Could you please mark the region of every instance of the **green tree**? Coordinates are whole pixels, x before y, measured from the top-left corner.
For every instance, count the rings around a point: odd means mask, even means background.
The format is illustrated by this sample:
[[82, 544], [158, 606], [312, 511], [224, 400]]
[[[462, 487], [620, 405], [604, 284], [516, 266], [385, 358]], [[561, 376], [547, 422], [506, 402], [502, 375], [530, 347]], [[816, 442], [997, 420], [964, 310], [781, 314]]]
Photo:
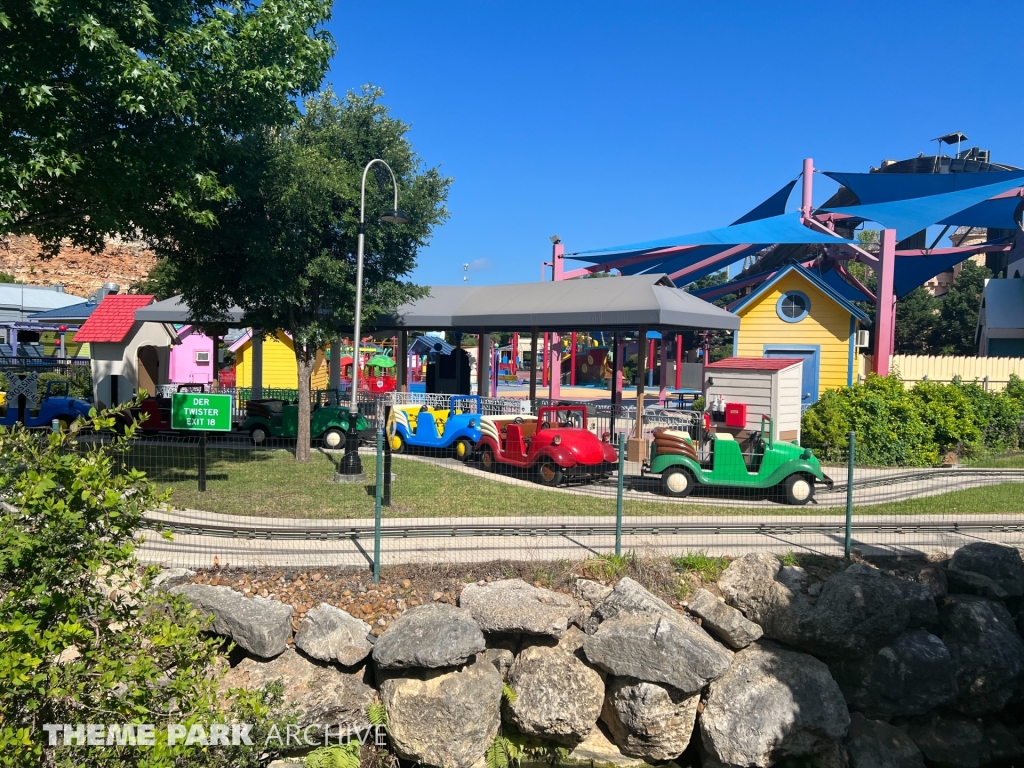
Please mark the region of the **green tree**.
[[14, 276], [4, 272], [0, 272], [0, 284], [6, 283], [8, 284], [16, 282]]
[[932, 333], [931, 342], [933, 354], [973, 356], [977, 354], [976, 331], [981, 298], [986, 279], [991, 277], [991, 271], [969, 259], [962, 263], [960, 272], [954, 281], [946, 295], [941, 298], [939, 314]]
[[317, 90], [334, 49], [330, 36], [319, 27], [330, 18], [331, 0], [49, 0], [6, 3], [0, 9], [0, 143], [0, 233], [30, 233], [38, 237], [49, 254], [55, 254], [62, 238], [99, 250], [107, 233], [163, 235], [166, 215], [175, 214], [209, 225], [214, 221], [209, 203], [230, 198], [230, 188], [218, 174], [218, 156], [233, 137], [262, 126], [286, 124], [296, 117], [295, 99]]
[[173, 262], [167, 259], [160, 259], [145, 277], [133, 283], [129, 288], [130, 293], [156, 296], [160, 300], [170, 298], [181, 293], [180, 282]]
[[380, 100], [384, 92], [369, 86], [340, 100], [330, 90], [307, 101], [304, 115], [292, 126], [241, 138], [236, 148], [238, 160], [225, 170], [224, 178], [236, 191], [235, 199], [210, 205], [220, 225], [210, 231], [185, 217], [159, 249], [174, 265], [187, 301], [208, 314], [199, 320], [212, 320], [234, 303], [245, 310], [248, 322], [257, 327], [286, 330], [293, 338], [298, 374], [299, 425], [296, 459], [309, 459], [309, 386], [317, 350], [352, 327], [355, 298], [356, 249], [362, 172], [371, 158], [385, 159], [397, 175], [401, 207], [409, 216], [409, 224], [378, 224], [379, 216], [394, 205], [390, 178], [368, 177], [363, 302], [364, 323], [423, 292], [403, 278], [415, 267], [418, 250], [427, 243], [434, 228], [448, 218], [445, 204], [451, 180], [434, 168], [425, 168], [407, 138], [408, 125], [392, 116]]
[[929, 353], [934, 328], [938, 320], [937, 306], [939, 302], [924, 287], [918, 287], [907, 294], [896, 303], [895, 350], [897, 354], [925, 354]]

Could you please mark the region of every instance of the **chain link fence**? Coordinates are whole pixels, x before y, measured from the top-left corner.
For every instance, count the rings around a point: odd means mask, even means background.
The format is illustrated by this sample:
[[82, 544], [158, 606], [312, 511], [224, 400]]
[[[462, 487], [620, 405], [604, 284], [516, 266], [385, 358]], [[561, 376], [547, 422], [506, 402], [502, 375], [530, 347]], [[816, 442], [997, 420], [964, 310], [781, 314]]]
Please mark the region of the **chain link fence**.
[[[163, 433], [139, 437], [123, 460], [172, 493], [169, 506], [149, 516], [174, 534], [172, 540], [150, 535], [141, 550], [145, 560], [182, 567], [351, 565], [376, 568], [406, 563], [574, 560], [613, 553], [672, 555], [698, 551], [735, 557], [751, 551], [834, 555], [949, 554], [965, 542], [981, 539], [1024, 544], [1024, 456], [989, 456], [984, 464], [925, 468], [870, 467], [858, 463], [856, 449], [837, 452], [821, 462], [819, 478], [806, 471], [771, 475], [780, 454], [803, 456], [800, 447], [756, 439], [732, 442], [705, 431], [700, 413], [649, 409], [638, 435], [635, 409], [581, 404], [564, 409], [539, 401], [536, 413], [525, 400], [483, 398], [472, 416], [483, 434], [470, 453], [396, 443], [390, 411], [400, 409], [434, 418], [440, 436], [453, 411], [446, 395], [396, 393], [386, 398], [360, 398], [360, 410], [372, 426], [359, 450], [364, 474], [349, 483], [342, 464], [344, 450], [315, 439], [309, 462], [295, 461], [295, 440], [272, 437], [257, 445], [240, 430], [210, 437]], [[589, 465], [557, 466], [533, 447], [556, 434], [592, 453]], [[688, 442], [681, 449], [694, 463], [672, 458], [670, 466], [686, 466], [694, 483], [682, 490], [662, 461], [652, 461], [649, 445], [654, 443], [658, 456], [676, 446], [673, 440]], [[199, 492], [200, 464], [204, 464], [206, 491]], [[700, 482], [730, 477], [732, 485]], [[103, 437], [84, 436], [83, 445]]]

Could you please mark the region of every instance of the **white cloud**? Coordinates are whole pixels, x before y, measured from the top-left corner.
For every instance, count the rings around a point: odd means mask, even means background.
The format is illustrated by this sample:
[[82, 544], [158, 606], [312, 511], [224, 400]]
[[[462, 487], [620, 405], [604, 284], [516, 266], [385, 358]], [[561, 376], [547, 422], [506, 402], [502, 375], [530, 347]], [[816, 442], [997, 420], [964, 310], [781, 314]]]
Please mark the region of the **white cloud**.
[[469, 271], [479, 271], [494, 268], [496, 265], [489, 259], [485, 257], [475, 259], [469, 262]]

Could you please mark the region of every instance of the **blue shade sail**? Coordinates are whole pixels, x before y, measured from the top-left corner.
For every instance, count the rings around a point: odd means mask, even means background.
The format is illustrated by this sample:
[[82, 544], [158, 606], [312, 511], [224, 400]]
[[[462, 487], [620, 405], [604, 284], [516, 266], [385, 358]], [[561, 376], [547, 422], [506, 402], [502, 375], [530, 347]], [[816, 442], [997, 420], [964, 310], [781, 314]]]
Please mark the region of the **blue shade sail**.
[[826, 209], [832, 212], [848, 214], [871, 220], [905, 235], [910, 235], [977, 205], [998, 194], [1020, 186], [1024, 183], [1019, 174], [948, 174], [960, 176], [980, 176], [1011, 175], [1015, 177], [997, 183], [946, 193], [889, 202], [866, 204]]
[[1017, 179], [1024, 185], [1024, 170], [1003, 172], [927, 174], [824, 172], [828, 176], [844, 186], [857, 195], [861, 205], [891, 202], [961, 191]]
[[1024, 205], [1024, 200], [1018, 197], [1007, 197], [987, 200], [957, 213], [936, 223], [943, 225], [964, 226], [1003, 229], [1015, 229], [1017, 225], [1015, 219], [1015, 214], [1019, 206]]
[[925, 256], [900, 256], [896, 258], [894, 277], [894, 291], [897, 299], [901, 299], [913, 290], [939, 274], [951, 269], [956, 265], [973, 255], [972, 253], [962, 253], [958, 254]]
[[782, 244], [851, 243], [855, 241], [824, 235], [801, 224], [799, 211], [776, 216], [703, 232], [601, 249], [590, 250], [571, 255], [571, 258], [594, 263], [599, 263], [614, 257], [618, 258], [642, 254], [650, 251], [679, 246], [762, 244]]
[[851, 285], [835, 270], [830, 268], [820, 274], [816, 269], [812, 271], [827, 285], [836, 293], [849, 301], [866, 301], [870, 299], [855, 287]]
[[794, 179], [773, 195], [746, 214], [732, 223], [733, 226], [767, 218], [785, 213], [786, 204], [796, 183]]

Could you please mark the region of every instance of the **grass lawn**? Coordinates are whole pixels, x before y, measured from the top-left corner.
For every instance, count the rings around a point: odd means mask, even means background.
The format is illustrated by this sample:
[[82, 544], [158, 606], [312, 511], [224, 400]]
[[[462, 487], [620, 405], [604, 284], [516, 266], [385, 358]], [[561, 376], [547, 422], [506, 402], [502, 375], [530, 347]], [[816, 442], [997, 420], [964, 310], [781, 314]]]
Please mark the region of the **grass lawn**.
[[982, 457], [964, 462], [965, 466], [981, 468], [1024, 468], [1024, 452], [1015, 452], [1012, 453]]
[[[214, 448], [208, 449], [207, 492], [198, 493], [194, 451], [171, 450], [164, 446], [137, 445], [132, 452], [132, 464], [146, 472], [160, 488], [172, 488], [172, 506], [226, 514], [296, 518], [353, 519], [374, 517], [375, 458], [362, 457], [368, 481], [366, 486], [337, 484], [332, 481], [337, 457], [316, 453], [308, 464], [297, 463], [289, 451], [240, 451]], [[529, 480], [515, 484], [493, 481], [419, 461], [395, 457], [391, 507], [383, 510], [384, 517], [524, 517], [590, 515], [615, 515], [615, 488], [606, 485], [601, 496], [550, 491]], [[855, 508], [855, 514], [1024, 513], [1024, 484], [1005, 484], [953, 491], [942, 495]], [[677, 504], [625, 499], [624, 514], [633, 516], [702, 515], [764, 515], [825, 514], [823, 506], [792, 507], [766, 500], [753, 507], [702, 504], [698, 496]], [[845, 514], [841, 508], [832, 508], [836, 515]]]

